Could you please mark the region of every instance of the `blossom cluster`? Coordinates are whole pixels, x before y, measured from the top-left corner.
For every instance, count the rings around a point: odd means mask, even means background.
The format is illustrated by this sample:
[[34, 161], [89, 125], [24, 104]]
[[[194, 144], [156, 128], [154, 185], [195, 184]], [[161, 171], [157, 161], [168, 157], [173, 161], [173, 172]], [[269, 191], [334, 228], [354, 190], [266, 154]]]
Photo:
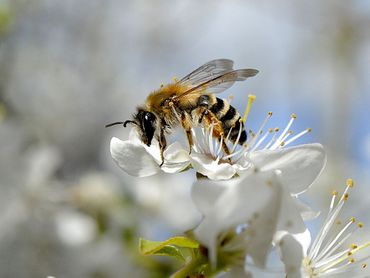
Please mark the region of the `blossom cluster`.
[[[269, 112], [257, 132], [250, 131], [247, 142], [241, 146], [237, 142], [230, 142], [227, 135], [221, 138], [213, 138], [213, 125], [192, 128], [194, 143], [191, 153], [178, 142], [169, 145], [164, 152], [164, 163], [162, 164], [158, 141], [149, 147], [141, 142], [135, 130], [131, 130], [128, 140], [122, 141], [116, 137], [111, 140], [111, 155], [118, 166], [131, 175], [139, 177], [149, 176], [162, 172], [171, 174], [193, 169], [198, 178], [192, 187], [191, 198], [203, 217], [199, 224], [186, 235], [199, 243], [199, 252], [188, 261], [176, 277], [213, 276], [222, 272], [237, 273], [237, 276], [250, 277], [249, 268], [250, 264], [260, 268], [268, 268], [268, 255], [274, 251], [278, 253], [283, 264], [286, 277], [331, 277], [363, 275], [362, 271], [366, 266], [365, 262], [369, 255], [369, 243], [347, 245], [354, 232], [363, 226], [362, 222], [357, 223], [353, 217], [346, 224], [340, 224], [338, 220], [339, 213], [348, 199], [349, 191], [353, 186], [353, 182], [350, 178], [344, 191], [340, 198], [337, 191], [333, 192], [328, 214], [319, 233], [311, 244], [311, 234], [305, 222], [320, 215], [300, 200], [300, 196], [313, 184], [323, 170], [326, 163], [326, 156], [323, 146], [317, 143], [287, 146], [311, 130], [307, 129], [294, 135], [290, 129], [297, 116], [292, 114], [287, 124], [280, 133], [280, 128], [266, 128], [273, 113]], [[230, 152], [225, 154], [222, 147], [223, 142], [227, 142]], [[194, 247], [193, 243], [185, 245]]]

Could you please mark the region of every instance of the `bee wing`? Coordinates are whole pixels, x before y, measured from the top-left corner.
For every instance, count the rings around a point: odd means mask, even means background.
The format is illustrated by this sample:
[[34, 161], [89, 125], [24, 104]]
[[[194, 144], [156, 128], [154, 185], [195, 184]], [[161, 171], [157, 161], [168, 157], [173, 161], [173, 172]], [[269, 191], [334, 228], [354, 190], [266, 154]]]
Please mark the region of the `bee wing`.
[[237, 70], [230, 71], [225, 73], [208, 80], [196, 86], [191, 88], [180, 95], [176, 97], [178, 99], [182, 97], [187, 96], [191, 94], [197, 94], [212, 93], [216, 94], [222, 92], [227, 89], [231, 87], [235, 81], [243, 81], [250, 77], [255, 76], [259, 71], [255, 69], [241, 69]]
[[191, 88], [195, 87], [207, 81], [223, 74], [229, 72], [233, 70], [233, 61], [228, 59], [216, 59], [209, 62], [201, 66], [181, 79], [178, 84], [190, 87]]

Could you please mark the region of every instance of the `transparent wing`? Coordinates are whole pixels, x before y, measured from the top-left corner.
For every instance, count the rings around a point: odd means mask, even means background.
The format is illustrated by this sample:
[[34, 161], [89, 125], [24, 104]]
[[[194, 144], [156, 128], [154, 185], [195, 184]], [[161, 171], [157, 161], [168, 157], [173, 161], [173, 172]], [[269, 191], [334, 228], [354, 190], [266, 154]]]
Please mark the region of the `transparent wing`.
[[209, 62], [203, 65], [196, 69], [192, 72], [187, 75], [178, 82], [181, 85], [187, 86], [191, 88], [195, 87], [216, 77], [233, 70], [233, 61], [228, 59], [217, 59]]
[[216, 94], [222, 92], [227, 89], [231, 87], [236, 81], [243, 81], [250, 77], [255, 76], [259, 71], [255, 69], [240, 69], [231, 71], [225, 73], [208, 80], [186, 91], [177, 97], [177, 99], [193, 94], [213, 93]]

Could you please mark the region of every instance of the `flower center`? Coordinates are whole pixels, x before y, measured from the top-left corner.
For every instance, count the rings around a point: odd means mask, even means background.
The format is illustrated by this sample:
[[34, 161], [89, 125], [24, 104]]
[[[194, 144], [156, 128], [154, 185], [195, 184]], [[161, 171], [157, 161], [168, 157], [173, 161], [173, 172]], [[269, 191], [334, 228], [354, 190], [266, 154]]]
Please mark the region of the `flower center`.
[[[268, 128], [265, 132], [264, 130], [272, 116], [272, 112], [269, 112], [256, 133], [249, 129], [249, 135], [247, 141], [242, 145], [239, 144], [241, 134], [245, 125], [240, 124], [236, 140], [233, 143], [230, 139], [233, 130], [232, 126], [225, 137], [217, 138], [212, 137], [215, 124], [212, 124], [208, 127], [201, 128], [201, 135], [198, 137], [193, 127], [192, 133], [195, 140], [195, 151], [209, 156], [218, 163], [224, 163], [237, 164], [251, 152], [259, 150], [274, 150], [285, 147], [311, 131], [310, 127], [293, 136], [293, 132], [290, 129], [296, 119], [296, 115], [292, 114], [289, 121], [281, 133], [279, 128]], [[256, 97], [253, 95], [248, 95], [248, 103], [246, 107], [245, 112], [241, 121], [245, 124], [251, 109], [253, 103]], [[226, 145], [229, 151], [225, 154], [224, 145]]]

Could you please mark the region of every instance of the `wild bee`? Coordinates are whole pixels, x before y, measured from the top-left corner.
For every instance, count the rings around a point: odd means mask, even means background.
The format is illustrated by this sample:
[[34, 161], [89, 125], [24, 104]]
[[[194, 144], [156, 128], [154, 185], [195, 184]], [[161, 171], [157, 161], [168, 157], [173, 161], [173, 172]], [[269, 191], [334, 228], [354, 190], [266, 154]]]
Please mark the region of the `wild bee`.
[[164, 157], [163, 153], [167, 145], [165, 134], [170, 133], [173, 128], [181, 125], [186, 134], [189, 145], [189, 153], [192, 151], [193, 141], [191, 130], [192, 127], [201, 125], [206, 128], [213, 125], [213, 137], [221, 141], [223, 150], [226, 154], [230, 154], [225, 140], [220, 140], [227, 134], [227, 138], [232, 142], [238, 141], [241, 146], [247, 140], [247, 135], [244, 129], [244, 125], [239, 114], [234, 107], [229, 104], [226, 100], [216, 97], [215, 94], [222, 92], [232, 86], [235, 81], [243, 81], [250, 77], [255, 76], [259, 71], [255, 69], [243, 69], [233, 70], [233, 61], [226, 59], [217, 59], [209, 62], [201, 66], [190, 73], [180, 80], [176, 80], [172, 83], [162, 86], [157, 90], [152, 92], [147, 98], [144, 105], [137, 107], [137, 113], [133, 115], [132, 120], [127, 120], [124, 122], [116, 122], [106, 125], [107, 127], [122, 123], [125, 128], [129, 124], [133, 124], [136, 128], [142, 142], [150, 147], [153, 137], [158, 140], [161, 154], [162, 165], [164, 161]]

